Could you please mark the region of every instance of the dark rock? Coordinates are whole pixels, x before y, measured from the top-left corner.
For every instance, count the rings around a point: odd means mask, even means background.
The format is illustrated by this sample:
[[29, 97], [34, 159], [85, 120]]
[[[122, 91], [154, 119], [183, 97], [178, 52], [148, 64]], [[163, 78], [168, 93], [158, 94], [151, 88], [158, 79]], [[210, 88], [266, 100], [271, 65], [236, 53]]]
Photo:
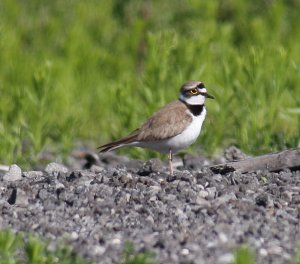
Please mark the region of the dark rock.
[[267, 207], [268, 203], [268, 195], [264, 193], [260, 194], [255, 198], [255, 200], [256, 204], [260, 206]]
[[10, 205], [13, 205], [21, 207], [26, 207], [28, 204], [28, 198], [26, 194], [22, 189], [18, 188], [13, 188], [9, 197], [7, 201]]
[[83, 169], [89, 169], [94, 165], [98, 165], [100, 160], [99, 161], [99, 156], [95, 153], [90, 152], [86, 152], [84, 157], [86, 161], [87, 162], [83, 165]]
[[7, 201], [10, 205], [11, 205], [15, 204], [17, 195], [17, 189], [15, 188], [13, 188], [9, 197]]
[[68, 182], [72, 182], [82, 177], [82, 172], [80, 171], [74, 171], [70, 173], [66, 176], [66, 179]]
[[163, 170], [163, 166], [162, 162], [158, 159], [152, 159], [144, 163], [142, 168], [138, 171], [138, 175], [143, 176], [147, 176], [154, 172], [159, 172]]

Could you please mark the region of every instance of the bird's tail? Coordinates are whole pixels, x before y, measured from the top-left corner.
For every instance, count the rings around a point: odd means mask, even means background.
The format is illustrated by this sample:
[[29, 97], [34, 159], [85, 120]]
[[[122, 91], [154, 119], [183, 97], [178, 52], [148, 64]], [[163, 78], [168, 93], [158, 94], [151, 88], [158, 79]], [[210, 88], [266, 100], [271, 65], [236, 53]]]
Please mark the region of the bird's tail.
[[136, 134], [132, 134], [128, 136], [123, 138], [106, 144], [99, 147], [98, 146], [99, 152], [105, 152], [113, 150], [127, 145], [136, 141], [137, 136]]

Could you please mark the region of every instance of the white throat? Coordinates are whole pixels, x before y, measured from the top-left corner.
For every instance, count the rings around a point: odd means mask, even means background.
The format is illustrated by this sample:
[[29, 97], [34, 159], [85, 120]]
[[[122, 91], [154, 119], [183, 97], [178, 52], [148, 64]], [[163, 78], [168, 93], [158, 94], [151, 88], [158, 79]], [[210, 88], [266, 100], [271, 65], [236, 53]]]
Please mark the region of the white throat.
[[180, 100], [187, 103], [187, 104], [192, 105], [204, 105], [206, 97], [202, 95], [201, 94], [189, 97], [184, 97], [181, 93], [180, 96]]

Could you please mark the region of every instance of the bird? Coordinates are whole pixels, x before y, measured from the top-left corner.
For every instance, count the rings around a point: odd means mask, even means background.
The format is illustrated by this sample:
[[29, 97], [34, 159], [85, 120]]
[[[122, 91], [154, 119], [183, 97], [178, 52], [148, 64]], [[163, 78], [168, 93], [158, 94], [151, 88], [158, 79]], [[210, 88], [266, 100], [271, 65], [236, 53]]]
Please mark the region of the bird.
[[178, 99], [167, 104], [156, 112], [145, 122], [138, 128], [128, 135], [120, 139], [103, 145], [98, 148], [100, 153], [109, 151], [128, 146], [133, 146], [151, 149], [163, 153], [168, 153], [169, 173], [172, 177], [174, 173], [172, 164], [173, 154], [189, 146], [195, 142], [199, 135], [207, 113], [205, 102], [207, 98], [214, 99], [214, 97], [208, 93], [204, 83], [200, 81], [190, 80], [181, 85]]

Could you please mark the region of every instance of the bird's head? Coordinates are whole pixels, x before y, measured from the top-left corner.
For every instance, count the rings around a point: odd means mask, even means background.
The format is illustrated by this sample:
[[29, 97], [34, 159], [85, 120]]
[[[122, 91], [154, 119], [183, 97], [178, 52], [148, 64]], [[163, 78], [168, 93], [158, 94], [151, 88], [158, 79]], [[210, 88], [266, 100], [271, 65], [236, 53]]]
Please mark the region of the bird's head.
[[179, 99], [189, 105], [204, 105], [206, 98], [214, 99], [213, 95], [208, 94], [206, 89], [204, 83], [199, 81], [187, 81], [187, 82], [183, 84], [180, 90]]

